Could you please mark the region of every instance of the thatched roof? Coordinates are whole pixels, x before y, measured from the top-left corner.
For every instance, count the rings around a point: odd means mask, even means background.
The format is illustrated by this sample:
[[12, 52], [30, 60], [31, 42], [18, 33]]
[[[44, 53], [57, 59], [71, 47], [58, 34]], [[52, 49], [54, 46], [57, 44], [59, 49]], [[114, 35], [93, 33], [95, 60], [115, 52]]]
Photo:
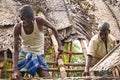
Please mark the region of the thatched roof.
[[67, 3], [66, 6], [64, 0], [56, 0], [50, 1], [52, 0], [47, 0], [45, 4], [46, 4], [47, 11], [45, 12], [47, 12], [46, 15], [47, 17], [48, 15], [48, 19], [55, 25], [57, 30], [66, 28], [67, 27], [71, 26], [70, 22], [71, 24], [71, 22], [69, 18], [69, 14], [71, 13], [68, 13], [66, 7], [67, 7]]
[[91, 70], [92, 71], [107, 71], [112, 70], [116, 67], [118, 67], [119, 71], [120, 69], [120, 43], [114, 48], [102, 59], [94, 66], [93, 67]]
[[[41, 5], [43, 6], [41, 7], [48, 20], [53, 23], [56, 27], [56, 28], [59, 32], [61, 30], [64, 32], [62, 33], [60, 34], [64, 40], [70, 36], [73, 36], [71, 39], [72, 40], [74, 40], [74, 36], [73, 34], [77, 34], [79, 39], [79, 36], [83, 36], [87, 38], [86, 39], [90, 40], [90, 39], [92, 36], [92, 31], [94, 35], [95, 34], [94, 32], [96, 31], [95, 20], [94, 15], [90, 15], [87, 13], [87, 9], [84, 9], [84, 7], [81, 7], [80, 4], [77, 3], [77, 1], [73, 0], [68, 1], [64, 0], [56, 0], [58, 1], [54, 0], [56, 1], [52, 0], [54, 1], [48, 0], [42, 0], [40, 4]], [[68, 31], [65, 32], [65, 30], [68, 30], [69, 27], [69, 31]], [[66, 35], [66, 33], [67, 32], [70, 33]], [[62, 35], [63, 33], [65, 35]]]
[[[64, 2], [64, 0], [16, 0], [17, 2], [17, 3], [12, 0], [1, 0], [0, 5], [1, 6], [0, 9], [1, 10], [0, 14], [4, 16], [1, 16], [0, 19], [1, 17], [0, 25], [2, 26], [9, 25], [14, 25], [15, 18], [17, 15], [16, 8], [19, 8], [17, 6], [19, 3], [20, 1], [22, 4], [26, 4], [27, 3], [33, 5], [33, 7], [37, 6], [45, 15], [48, 20], [55, 25], [57, 30], [58, 30], [60, 37], [61, 40], [63, 44], [67, 42], [69, 42], [79, 38], [85, 39], [85, 36], [88, 39], [92, 38], [90, 33], [93, 28], [94, 27], [92, 27], [94, 23], [92, 23], [94, 19], [95, 18], [93, 18], [85, 12], [83, 8], [79, 6], [79, 5], [76, 1], [72, 0], [69, 1], [71, 2]], [[2, 30], [1, 31], [0, 38], [0, 42], [1, 48], [6, 48], [10, 47], [11, 44], [13, 44], [12, 39], [13, 37], [8, 38], [5, 36], [12, 36], [11, 29], [9, 28], [4, 31], [2, 31], [3, 30], [5, 30], [1, 27]], [[45, 38], [45, 46], [47, 43], [47, 47], [51, 46], [52, 44], [50, 37], [48, 32], [45, 33], [48, 33]], [[9, 40], [10, 38], [11, 40]]]
[[0, 26], [11, 25], [13, 25], [15, 22], [15, 18], [17, 11], [16, 12], [16, 7], [17, 7], [15, 2], [12, 0], [0, 0]]
[[16, 22], [15, 23], [16, 20], [15, 19], [17, 15], [17, 12], [18, 4], [16, 4], [16, 2], [12, 0], [0, 0], [0, 51], [10, 49], [12, 50], [13, 46], [13, 26]]
[[12, 51], [13, 45], [13, 27], [8, 27], [10, 28], [6, 27], [3, 27], [5, 28], [0, 28], [0, 51], [3, 50], [11, 49]]

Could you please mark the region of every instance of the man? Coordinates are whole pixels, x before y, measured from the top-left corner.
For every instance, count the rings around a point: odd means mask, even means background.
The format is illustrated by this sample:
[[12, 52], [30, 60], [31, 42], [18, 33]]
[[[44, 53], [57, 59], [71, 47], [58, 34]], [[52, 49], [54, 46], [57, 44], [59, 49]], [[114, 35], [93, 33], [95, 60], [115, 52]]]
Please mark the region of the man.
[[[36, 73], [37, 72], [40, 77], [48, 77], [48, 71], [49, 69], [47, 64], [44, 58], [44, 39], [43, 26], [50, 28], [53, 32], [58, 42], [58, 46], [59, 46], [58, 50], [61, 51], [62, 51], [62, 45], [58, 36], [58, 32], [57, 31], [54, 27], [53, 25], [52, 25], [46, 20], [40, 17], [36, 16], [34, 16], [34, 12], [31, 6], [27, 5], [24, 5], [20, 10], [20, 17], [22, 21], [18, 23], [14, 26], [14, 46], [13, 63], [13, 73], [12, 78], [18, 80], [18, 79], [22, 80], [23, 78], [22, 79], [23, 73], [22, 75], [20, 71], [26, 71], [34, 77], [34, 76]], [[21, 48], [19, 47], [21, 44]]]
[[83, 74], [83, 76], [89, 76], [90, 75], [89, 72], [89, 68], [93, 66], [105, 56], [116, 44], [115, 38], [110, 34], [110, 28], [109, 30], [110, 25], [106, 22], [101, 22], [98, 26], [99, 31], [98, 34], [97, 34], [94, 36], [92, 38], [89, 43], [89, 46], [87, 56], [85, 70]]

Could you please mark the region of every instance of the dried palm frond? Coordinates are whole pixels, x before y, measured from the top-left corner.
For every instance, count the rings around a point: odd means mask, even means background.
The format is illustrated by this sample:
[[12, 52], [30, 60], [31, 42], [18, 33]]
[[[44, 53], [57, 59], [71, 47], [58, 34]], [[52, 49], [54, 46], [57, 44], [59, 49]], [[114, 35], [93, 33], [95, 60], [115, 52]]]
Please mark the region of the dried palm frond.
[[116, 67], [118, 67], [120, 70], [119, 65], [120, 67], [120, 43], [114, 48], [102, 59], [94, 66], [93, 67], [91, 70], [92, 71], [109, 71], [110, 69], [110, 71], [114, 69]]

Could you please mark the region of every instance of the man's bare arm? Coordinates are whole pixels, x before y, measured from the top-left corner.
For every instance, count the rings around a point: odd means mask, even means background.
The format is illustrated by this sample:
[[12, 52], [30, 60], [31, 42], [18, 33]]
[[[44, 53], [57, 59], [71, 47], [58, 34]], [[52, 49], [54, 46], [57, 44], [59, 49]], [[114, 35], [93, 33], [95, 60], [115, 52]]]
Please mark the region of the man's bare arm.
[[56, 38], [58, 43], [59, 49], [62, 49], [62, 44], [59, 38], [58, 33], [58, 32], [52, 24], [48, 21], [42, 18], [38, 18], [37, 20], [44, 26], [50, 28], [53, 32], [55, 36], [55, 38]]
[[93, 57], [91, 55], [87, 55], [86, 63], [85, 70], [83, 74], [83, 76], [89, 76], [89, 71], [90, 67]]
[[18, 69], [18, 65], [17, 67], [18, 64], [18, 60], [19, 50], [19, 37], [21, 28], [20, 30], [20, 24], [16, 24], [14, 27], [14, 47], [13, 60], [13, 70], [14, 70]]

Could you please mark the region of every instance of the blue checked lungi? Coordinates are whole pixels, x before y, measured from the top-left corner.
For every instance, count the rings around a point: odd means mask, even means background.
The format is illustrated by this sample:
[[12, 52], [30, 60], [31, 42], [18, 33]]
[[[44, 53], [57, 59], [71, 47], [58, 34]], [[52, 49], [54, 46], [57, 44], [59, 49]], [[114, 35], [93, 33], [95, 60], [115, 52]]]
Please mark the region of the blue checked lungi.
[[19, 56], [18, 67], [20, 71], [26, 71], [33, 76], [34, 76], [36, 72], [39, 67], [45, 69], [43, 70], [49, 71], [49, 68], [45, 60], [44, 54], [37, 54], [30, 52], [26, 52], [22, 50], [20, 50]]

